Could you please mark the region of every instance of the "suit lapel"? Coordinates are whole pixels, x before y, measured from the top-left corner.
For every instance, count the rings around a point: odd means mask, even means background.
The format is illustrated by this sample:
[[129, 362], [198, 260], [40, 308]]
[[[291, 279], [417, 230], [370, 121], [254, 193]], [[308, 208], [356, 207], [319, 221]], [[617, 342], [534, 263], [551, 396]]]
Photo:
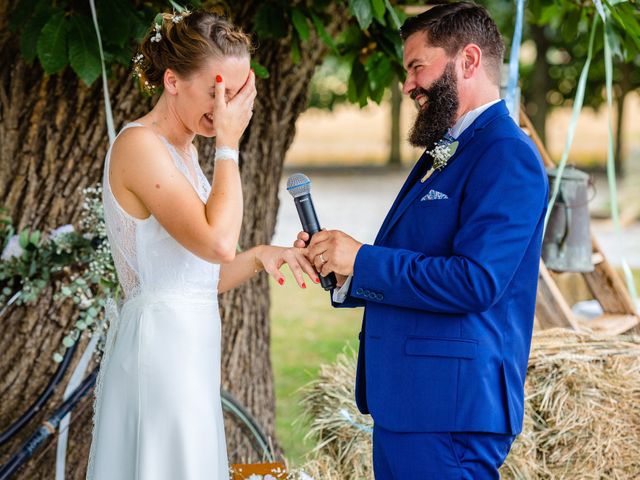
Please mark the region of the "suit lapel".
[[[384, 222], [375, 240], [375, 244], [381, 243], [404, 212], [417, 198], [428, 187], [432, 184], [433, 179], [442, 174], [442, 172], [436, 172], [424, 183], [415, 180], [417, 176], [422, 176], [426, 171], [426, 166], [432, 162], [430, 155], [425, 152], [417, 163], [409, 176]], [[499, 116], [508, 115], [505, 102], [501, 101], [489, 108], [478, 117], [458, 138], [459, 145], [455, 153], [449, 160], [446, 169], [458, 158], [459, 158], [471, 141], [476, 132], [481, 129], [493, 120]]]
[[386, 232], [388, 225], [402, 201], [410, 190], [417, 178], [426, 167], [432, 163], [431, 157], [426, 152], [423, 153], [414, 166], [397, 196], [380, 229], [374, 243], [378, 244], [384, 232]]

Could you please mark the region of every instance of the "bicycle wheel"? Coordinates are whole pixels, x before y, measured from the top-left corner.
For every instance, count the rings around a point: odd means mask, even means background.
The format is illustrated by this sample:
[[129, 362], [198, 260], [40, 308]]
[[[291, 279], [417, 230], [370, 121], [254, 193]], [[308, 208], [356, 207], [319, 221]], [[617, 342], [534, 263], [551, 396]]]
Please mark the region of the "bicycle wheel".
[[274, 455], [267, 436], [260, 427], [258, 423], [232, 395], [223, 390], [221, 396], [227, 444], [227, 452], [230, 464], [245, 463], [274, 462]]

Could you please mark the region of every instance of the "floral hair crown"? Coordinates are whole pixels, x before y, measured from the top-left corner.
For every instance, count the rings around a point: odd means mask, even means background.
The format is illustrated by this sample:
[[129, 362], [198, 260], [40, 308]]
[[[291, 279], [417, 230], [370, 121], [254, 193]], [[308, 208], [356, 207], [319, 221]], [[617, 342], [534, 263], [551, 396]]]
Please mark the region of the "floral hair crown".
[[[162, 27], [165, 19], [170, 19], [173, 24], [178, 24], [191, 12], [172, 1], [171, 2], [174, 7], [174, 12], [167, 17], [165, 13], [159, 13], [155, 16], [150, 42], [157, 43], [162, 40]], [[148, 66], [148, 60], [142, 53], [138, 53], [132, 58], [133, 68], [132, 76], [138, 80], [142, 92], [147, 95], [153, 95], [157, 93], [158, 87], [147, 80], [145, 71]]]

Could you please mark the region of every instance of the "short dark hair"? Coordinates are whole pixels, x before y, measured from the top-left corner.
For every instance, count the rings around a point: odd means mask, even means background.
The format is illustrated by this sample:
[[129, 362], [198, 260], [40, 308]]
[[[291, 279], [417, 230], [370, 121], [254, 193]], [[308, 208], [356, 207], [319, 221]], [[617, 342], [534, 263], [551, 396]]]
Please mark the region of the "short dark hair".
[[400, 35], [403, 40], [418, 32], [426, 32], [429, 45], [443, 48], [449, 56], [455, 56], [466, 44], [473, 43], [479, 46], [487, 63], [489, 72], [495, 82], [499, 84], [500, 80], [500, 69], [503, 61], [505, 46], [501, 35], [496, 24], [490, 16], [487, 10], [483, 7], [471, 2], [457, 2], [455, 3], [437, 5], [418, 15], [409, 18], [405, 21], [400, 30]]

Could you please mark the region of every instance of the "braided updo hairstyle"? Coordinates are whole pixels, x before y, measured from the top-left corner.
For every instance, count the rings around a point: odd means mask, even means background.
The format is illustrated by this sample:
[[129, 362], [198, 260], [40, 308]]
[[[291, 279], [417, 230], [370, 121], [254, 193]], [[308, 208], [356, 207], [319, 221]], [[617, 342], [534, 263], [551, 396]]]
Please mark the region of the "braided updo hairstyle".
[[250, 37], [223, 17], [212, 13], [201, 11], [179, 13], [166, 13], [158, 14], [151, 29], [144, 38], [133, 60], [133, 75], [138, 78], [143, 93], [153, 94], [162, 88], [164, 72], [170, 68], [182, 77], [187, 77], [202, 67], [205, 61], [210, 58], [237, 57], [247, 57], [253, 52]]

